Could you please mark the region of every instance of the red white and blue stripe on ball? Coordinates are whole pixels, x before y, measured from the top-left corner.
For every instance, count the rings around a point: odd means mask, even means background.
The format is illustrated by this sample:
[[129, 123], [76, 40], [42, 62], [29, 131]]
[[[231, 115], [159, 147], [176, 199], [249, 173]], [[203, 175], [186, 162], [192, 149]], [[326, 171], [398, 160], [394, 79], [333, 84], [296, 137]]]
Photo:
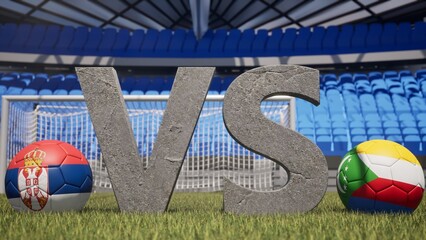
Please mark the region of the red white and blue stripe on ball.
[[13, 208], [17, 210], [48, 211], [56, 211], [81, 210], [84, 206], [90, 196], [92, 189], [92, 172], [87, 160], [79, 150], [67, 143], [54, 140], [45, 140], [31, 144], [20, 151], [10, 162], [6, 173], [5, 182], [6, 195]]

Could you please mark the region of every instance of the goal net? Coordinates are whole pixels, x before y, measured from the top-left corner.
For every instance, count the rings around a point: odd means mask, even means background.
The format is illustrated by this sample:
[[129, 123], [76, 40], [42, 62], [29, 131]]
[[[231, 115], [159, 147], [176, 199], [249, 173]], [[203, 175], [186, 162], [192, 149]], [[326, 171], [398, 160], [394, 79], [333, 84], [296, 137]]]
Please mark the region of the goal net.
[[[225, 177], [244, 187], [262, 191], [277, 189], [285, 185], [287, 181], [287, 174], [285, 170], [273, 162], [247, 150], [234, 141], [225, 128], [222, 115], [223, 96], [208, 96], [204, 105], [184, 161], [176, 186], [176, 190], [187, 191], [217, 191], [222, 189], [222, 179]], [[103, 160], [102, 155], [90, 117], [82, 96], [6, 96], [3, 102], [3, 109], [8, 113], [2, 115], [2, 144], [6, 143], [2, 149], [6, 150], [2, 157], [6, 163], [25, 146], [36, 141], [53, 139], [70, 143], [80, 150], [87, 158], [92, 168], [95, 189], [112, 188]], [[137, 146], [145, 167], [150, 163], [150, 158], [166, 105], [168, 96], [125, 96], [126, 103]], [[262, 112], [271, 120], [285, 127], [292, 127], [293, 119], [291, 98], [285, 97], [275, 97], [275, 99], [264, 101], [261, 106]]]

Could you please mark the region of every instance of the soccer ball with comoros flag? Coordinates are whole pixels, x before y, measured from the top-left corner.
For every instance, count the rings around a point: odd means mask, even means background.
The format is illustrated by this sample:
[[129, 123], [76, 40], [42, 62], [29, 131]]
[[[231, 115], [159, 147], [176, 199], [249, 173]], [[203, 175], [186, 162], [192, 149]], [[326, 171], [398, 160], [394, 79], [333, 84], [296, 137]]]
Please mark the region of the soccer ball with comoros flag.
[[340, 164], [337, 173], [337, 187], [340, 198], [347, 209], [371, 212], [413, 212], [421, 202], [424, 190], [425, 182], [423, 170], [418, 160], [410, 151], [400, 144], [386, 140], [372, 140], [361, 143], [351, 150], [345, 155]]

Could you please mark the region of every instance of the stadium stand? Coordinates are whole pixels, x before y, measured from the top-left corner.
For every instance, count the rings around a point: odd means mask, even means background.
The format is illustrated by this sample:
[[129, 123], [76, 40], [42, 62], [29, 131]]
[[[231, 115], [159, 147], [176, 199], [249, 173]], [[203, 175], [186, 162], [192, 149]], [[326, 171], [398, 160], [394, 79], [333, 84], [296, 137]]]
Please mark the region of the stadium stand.
[[[303, 100], [297, 99], [297, 131], [315, 142], [322, 150], [326, 156], [340, 156], [346, 153], [348, 149], [366, 140], [373, 139], [387, 139], [402, 143], [415, 154], [420, 155], [425, 153], [426, 141], [426, 68], [412, 73], [408, 70], [360, 73], [322, 74], [320, 78], [320, 93], [321, 103], [317, 108]], [[0, 74], [0, 96], [5, 95], [82, 95], [76, 74], [62, 74], [48, 75], [44, 73], [10, 72]], [[138, 95], [148, 95], [169, 94], [173, 80], [172, 76], [129, 76], [121, 78], [121, 83], [123, 94]], [[224, 94], [235, 76], [217, 77], [213, 78], [208, 94]]]
[[0, 39], [0, 51], [7, 52], [17, 52], [49, 54], [133, 57], [209, 57], [241, 57], [282, 56], [326, 54], [359, 53], [422, 49], [426, 49], [426, 22], [416, 22], [413, 28], [409, 23], [404, 22], [400, 23], [384, 23], [360, 24], [310, 28], [304, 27], [299, 29], [287, 28], [284, 32], [280, 29], [274, 29], [270, 31], [263, 29], [257, 30], [247, 29], [242, 32], [238, 29], [227, 30], [223, 29], [210, 30], [197, 42], [193, 31], [163, 29], [159, 31], [154, 29], [129, 31], [124, 29], [117, 30], [110, 28], [104, 28], [82, 26], [75, 28], [70, 26], [38, 25], [6, 23], [0, 26], [0, 36], [5, 36]]

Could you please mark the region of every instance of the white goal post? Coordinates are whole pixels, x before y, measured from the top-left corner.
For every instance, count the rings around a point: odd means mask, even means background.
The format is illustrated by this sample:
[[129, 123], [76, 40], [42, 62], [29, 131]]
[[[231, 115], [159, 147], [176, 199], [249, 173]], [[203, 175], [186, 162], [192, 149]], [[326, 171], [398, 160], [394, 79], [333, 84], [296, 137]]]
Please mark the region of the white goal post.
[[[65, 141], [77, 147], [87, 158], [92, 168], [94, 189], [112, 188], [108, 176], [92, 124], [82, 95], [38, 95], [34, 96], [14, 95], [4, 95], [2, 101], [0, 144], [0, 193], [5, 193], [4, 178], [8, 163], [23, 147], [35, 141], [51, 139]], [[183, 191], [217, 191], [222, 189], [222, 180], [224, 176], [245, 187], [262, 191], [280, 188], [287, 183], [287, 172], [275, 163], [243, 148], [231, 138], [224, 127], [222, 113], [224, 95], [208, 95], [205, 102], [178, 179], [175, 189]], [[165, 95], [124, 95], [130, 119], [144, 166], [149, 165], [149, 159], [169, 96]], [[265, 116], [283, 126], [295, 129], [296, 117], [295, 98], [286, 96], [274, 96], [262, 102], [261, 109]]]

